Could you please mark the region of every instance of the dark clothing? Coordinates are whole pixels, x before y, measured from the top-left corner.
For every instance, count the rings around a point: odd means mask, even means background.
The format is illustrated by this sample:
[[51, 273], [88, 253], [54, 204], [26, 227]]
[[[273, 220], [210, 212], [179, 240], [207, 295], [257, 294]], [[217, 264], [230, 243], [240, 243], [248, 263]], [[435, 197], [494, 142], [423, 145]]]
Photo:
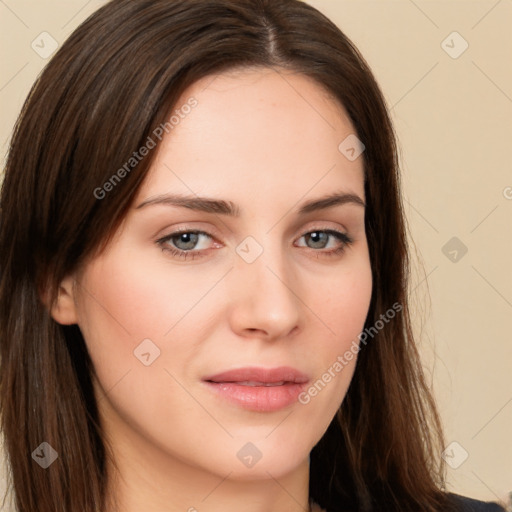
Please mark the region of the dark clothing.
[[486, 502], [455, 494], [449, 493], [450, 497], [452, 497], [455, 502], [461, 506], [461, 512], [506, 512], [504, 508], [497, 503], [493, 502]]

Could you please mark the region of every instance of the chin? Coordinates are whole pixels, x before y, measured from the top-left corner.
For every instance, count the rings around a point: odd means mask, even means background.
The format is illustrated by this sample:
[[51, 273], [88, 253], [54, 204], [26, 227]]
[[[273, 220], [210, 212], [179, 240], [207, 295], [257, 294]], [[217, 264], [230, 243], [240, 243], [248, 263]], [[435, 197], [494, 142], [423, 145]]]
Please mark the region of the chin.
[[281, 479], [294, 472], [301, 464], [309, 462], [307, 455], [305, 460], [285, 460], [281, 457], [272, 457], [264, 461], [263, 458], [251, 468], [245, 467], [241, 464], [227, 465], [222, 472], [223, 475], [229, 474], [229, 479], [236, 481], [244, 481], [267, 480], [270, 478]]
[[311, 450], [309, 439], [303, 439], [300, 444], [296, 439], [288, 444], [284, 443], [282, 437], [274, 439], [266, 433], [267, 439], [261, 437], [257, 440], [249, 441], [247, 437], [242, 440], [231, 440], [231, 447], [225, 452], [219, 455], [219, 460], [223, 460], [223, 466], [222, 471], [224, 475], [230, 473], [229, 479], [243, 481], [268, 479], [270, 475], [275, 478], [280, 478], [291, 473], [303, 464], [308, 464], [309, 454]]

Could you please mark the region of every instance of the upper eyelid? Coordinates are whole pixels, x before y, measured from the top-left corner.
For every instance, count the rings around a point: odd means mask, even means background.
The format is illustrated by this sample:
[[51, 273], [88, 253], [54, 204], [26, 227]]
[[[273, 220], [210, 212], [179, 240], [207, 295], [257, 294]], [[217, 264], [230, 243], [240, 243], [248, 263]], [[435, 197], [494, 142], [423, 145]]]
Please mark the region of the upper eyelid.
[[[158, 237], [163, 238], [178, 234], [191, 232], [203, 234], [210, 237], [214, 238], [218, 236], [214, 229], [212, 234], [209, 230], [205, 229], [190, 227], [186, 226], [182, 228], [177, 228], [165, 235]], [[300, 236], [303, 236], [314, 231], [326, 231], [330, 230], [335, 231], [342, 233], [348, 234], [349, 230], [348, 230], [343, 227], [334, 227], [326, 225], [318, 225], [302, 230]]]

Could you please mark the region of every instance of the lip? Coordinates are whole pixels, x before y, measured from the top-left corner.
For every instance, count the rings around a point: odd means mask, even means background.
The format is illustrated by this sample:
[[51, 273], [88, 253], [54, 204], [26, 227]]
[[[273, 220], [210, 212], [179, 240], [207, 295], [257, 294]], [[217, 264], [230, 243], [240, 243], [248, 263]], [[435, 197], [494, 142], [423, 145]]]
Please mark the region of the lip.
[[304, 390], [309, 379], [307, 375], [294, 368], [287, 366], [272, 368], [248, 367], [230, 370], [203, 378], [203, 383], [212, 391], [223, 398], [246, 409], [259, 412], [270, 412], [280, 410], [296, 402], [300, 393]]

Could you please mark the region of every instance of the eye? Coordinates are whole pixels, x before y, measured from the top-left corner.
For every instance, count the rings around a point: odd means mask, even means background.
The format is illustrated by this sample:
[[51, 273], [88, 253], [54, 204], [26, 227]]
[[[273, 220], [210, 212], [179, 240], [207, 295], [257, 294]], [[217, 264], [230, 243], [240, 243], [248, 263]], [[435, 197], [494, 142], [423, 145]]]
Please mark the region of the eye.
[[201, 257], [205, 255], [201, 253], [206, 248], [201, 248], [197, 249], [197, 245], [201, 238], [213, 239], [214, 237], [203, 231], [182, 230], [184, 231], [178, 231], [157, 240], [157, 244], [161, 247], [162, 251], [168, 252], [172, 255], [186, 259], [190, 255], [194, 260], [194, 257]]
[[[203, 231], [193, 230], [184, 230], [172, 233], [156, 241], [162, 250], [169, 253], [174, 257], [186, 259], [190, 256], [192, 260], [197, 257], [204, 257], [208, 251], [208, 247], [196, 247], [203, 244], [209, 239], [214, 240], [213, 236]], [[346, 247], [353, 243], [353, 240], [345, 233], [330, 229], [319, 229], [303, 234], [300, 239], [304, 238], [309, 248], [320, 255], [331, 256], [339, 255], [345, 251]], [[334, 240], [335, 245], [329, 248], [329, 241]], [[304, 247], [302, 244], [298, 247]]]
[[353, 239], [345, 233], [330, 229], [319, 230], [321, 229], [305, 233], [301, 238], [305, 238], [306, 243], [310, 243], [309, 247], [313, 249], [325, 249], [333, 238], [339, 243], [330, 249], [332, 250], [316, 251], [326, 256], [334, 256], [343, 253], [348, 246], [353, 243]]

